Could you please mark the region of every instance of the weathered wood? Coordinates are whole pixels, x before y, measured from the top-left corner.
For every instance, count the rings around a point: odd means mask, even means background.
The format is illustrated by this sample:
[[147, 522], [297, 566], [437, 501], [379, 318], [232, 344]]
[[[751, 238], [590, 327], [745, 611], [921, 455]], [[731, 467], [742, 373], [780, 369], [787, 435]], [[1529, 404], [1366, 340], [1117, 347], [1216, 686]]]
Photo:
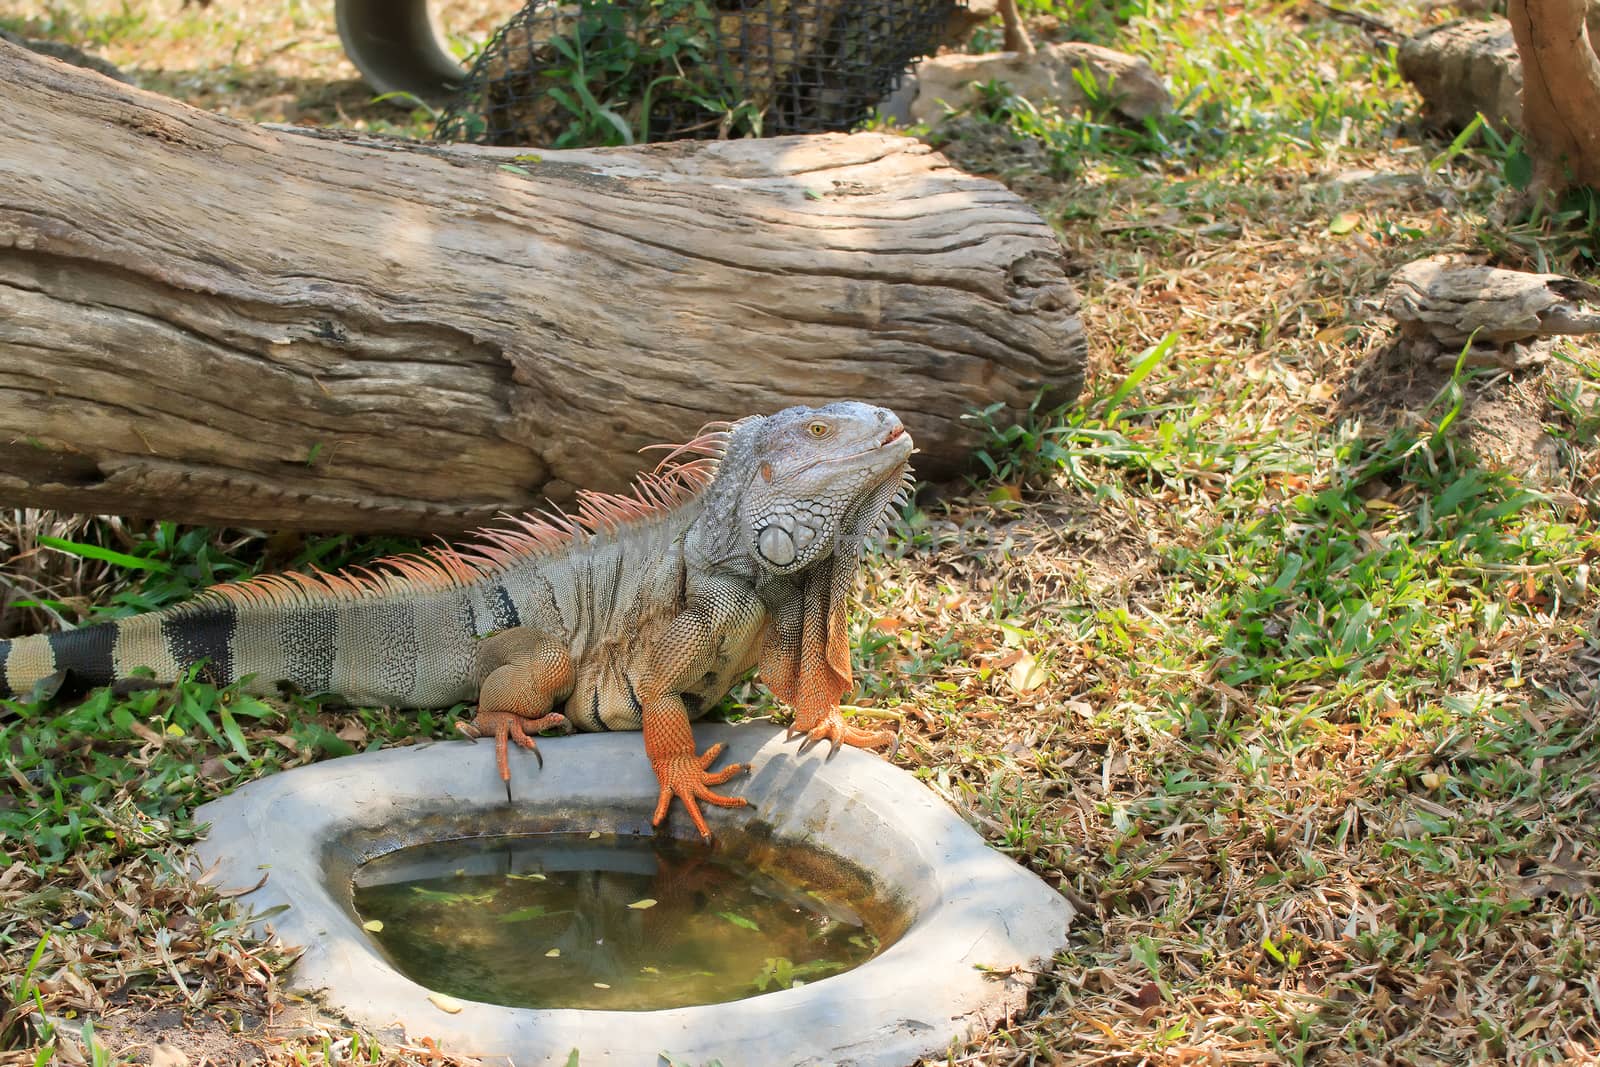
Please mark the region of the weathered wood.
[[1600, 190], [1600, 56], [1588, 29], [1590, 11], [1587, 0], [1510, 0], [1507, 13], [1515, 36], [1523, 70], [1522, 125], [1534, 165], [1533, 188], [1540, 192], [1559, 192], [1575, 184]]
[[1384, 307], [1407, 336], [1428, 337], [1447, 345], [1461, 346], [1471, 338], [1478, 344], [1505, 345], [1549, 337], [1600, 332], [1600, 288], [1582, 281], [1559, 275], [1512, 271], [1465, 262], [1451, 256], [1438, 256], [1405, 265], [1393, 274], [1384, 294]]
[[617, 489], [643, 464], [641, 445], [684, 438], [705, 421], [847, 396], [891, 405], [921, 446], [919, 474], [940, 477], [962, 468], [974, 441], [960, 414], [999, 399], [1018, 411], [1042, 391], [1055, 403], [1077, 394], [1086, 346], [1055, 234], [1029, 207], [999, 184], [963, 175], [916, 141], [870, 134], [540, 153], [311, 136], [231, 121], [0, 45], [0, 503], [286, 528], [451, 531], [588, 488]]

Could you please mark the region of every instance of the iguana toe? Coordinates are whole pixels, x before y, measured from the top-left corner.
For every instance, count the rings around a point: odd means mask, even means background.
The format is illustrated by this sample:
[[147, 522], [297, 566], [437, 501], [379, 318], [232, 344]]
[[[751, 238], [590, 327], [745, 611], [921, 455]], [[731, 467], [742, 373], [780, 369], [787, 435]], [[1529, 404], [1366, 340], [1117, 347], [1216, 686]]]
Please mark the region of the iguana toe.
[[507, 742], [512, 741], [533, 753], [542, 769], [543, 759], [532, 734], [564, 724], [565, 716], [554, 712], [537, 718], [531, 718], [504, 711], [485, 711], [480, 709], [472, 723], [456, 722], [456, 729], [471, 739], [493, 736], [495, 740], [497, 767], [502, 781], [509, 782], [510, 774]]
[[674, 795], [681, 800], [702, 838], [709, 841], [711, 834], [699, 806], [702, 801], [710, 805], [729, 808], [746, 806], [749, 802], [741, 797], [729, 797], [713, 792], [710, 787], [722, 784], [749, 769], [747, 764], [732, 764], [714, 773], [706, 769], [721, 753], [724, 746], [717, 743], [700, 756], [682, 755], [663, 758], [653, 766], [661, 787], [658, 802], [651, 820], [653, 826], [659, 826], [666, 816]]
[[[798, 729], [806, 736], [798, 751], [803, 754], [820, 741], [827, 740], [831, 746], [828, 758], [832, 758], [842, 746], [872, 749], [888, 746], [886, 757], [892, 758], [898, 747], [898, 734], [892, 731], [869, 731], [847, 724], [839, 708], [834, 708], [823, 714], [821, 720], [808, 729]], [[797, 732], [796, 728], [791, 728], [790, 737]]]

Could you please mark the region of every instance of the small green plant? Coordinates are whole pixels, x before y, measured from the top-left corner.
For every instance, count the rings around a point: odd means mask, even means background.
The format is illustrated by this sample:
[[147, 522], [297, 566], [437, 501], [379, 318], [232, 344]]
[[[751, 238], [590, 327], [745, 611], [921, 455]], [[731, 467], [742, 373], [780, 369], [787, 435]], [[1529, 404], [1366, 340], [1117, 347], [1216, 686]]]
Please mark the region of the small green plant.
[[48, 931], [41, 935], [21, 974], [14, 981], [6, 980], [0, 989], [0, 1036], [0, 1049], [17, 1047], [22, 1041], [23, 1033], [31, 1018], [37, 1044], [47, 1044], [55, 1032], [46, 1018], [44, 1005], [34, 976], [45, 954], [50, 935]]
[[[537, 45], [531, 79], [512, 79], [485, 89], [491, 97], [504, 92], [513, 98], [494, 105], [520, 113], [528, 128], [540, 130], [555, 148], [641, 143], [668, 127], [681, 131], [699, 124], [721, 136], [760, 135], [762, 107], [739, 96], [723, 42], [718, 10], [707, 0], [660, 0], [644, 5], [615, 4], [604, 0], [580, 0], [555, 23], [556, 31]], [[515, 32], [532, 35], [537, 24], [528, 22]]]

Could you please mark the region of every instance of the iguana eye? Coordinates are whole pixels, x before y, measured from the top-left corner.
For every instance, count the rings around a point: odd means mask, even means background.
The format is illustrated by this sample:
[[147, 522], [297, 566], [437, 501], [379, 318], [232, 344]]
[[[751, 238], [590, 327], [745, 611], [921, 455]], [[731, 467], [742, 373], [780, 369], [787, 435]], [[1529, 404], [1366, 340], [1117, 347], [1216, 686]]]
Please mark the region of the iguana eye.
[[827, 436], [830, 429], [828, 424], [819, 420], [811, 422], [807, 428], [809, 434], [815, 438], [821, 438]]

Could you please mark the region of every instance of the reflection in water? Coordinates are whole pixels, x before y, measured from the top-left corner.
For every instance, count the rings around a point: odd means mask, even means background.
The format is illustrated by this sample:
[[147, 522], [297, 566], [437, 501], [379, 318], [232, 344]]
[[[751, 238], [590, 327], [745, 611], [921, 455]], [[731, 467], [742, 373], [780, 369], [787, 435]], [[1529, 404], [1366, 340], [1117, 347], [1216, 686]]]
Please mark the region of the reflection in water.
[[847, 901], [828, 897], [822, 887], [752, 869], [696, 843], [666, 838], [563, 834], [454, 841], [400, 850], [367, 864], [357, 874], [353, 903], [363, 922], [383, 924], [373, 936], [396, 968], [427, 988], [461, 998], [515, 1006], [642, 1010], [729, 1001], [825, 977], [861, 964], [878, 950], [878, 940]]

